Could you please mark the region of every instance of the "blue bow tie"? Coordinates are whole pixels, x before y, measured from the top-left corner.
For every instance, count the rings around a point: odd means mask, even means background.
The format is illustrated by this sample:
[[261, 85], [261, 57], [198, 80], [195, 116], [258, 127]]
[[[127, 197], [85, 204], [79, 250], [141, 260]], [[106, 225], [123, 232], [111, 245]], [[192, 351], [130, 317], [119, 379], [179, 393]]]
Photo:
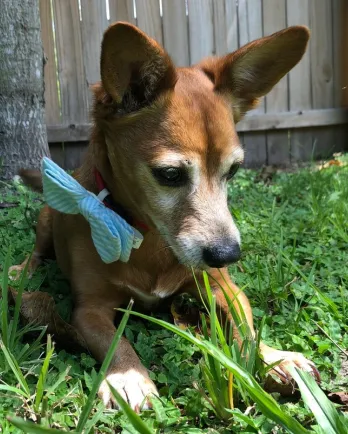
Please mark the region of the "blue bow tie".
[[[51, 160], [44, 157], [42, 163], [43, 188], [45, 200], [50, 207], [67, 214], [79, 214], [83, 215], [90, 225], [92, 238], [97, 251], [104, 263], [111, 263], [119, 260], [123, 262], [128, 262], [132, 248], [138, 249], [143, 241], [143, 236], [116, 213], [105, 206], [101, 200], [93, 193], [87, 190], [83, 187], [73, 178]], [[104, 195], [105, 198], [105, 190], [103, 190]]]

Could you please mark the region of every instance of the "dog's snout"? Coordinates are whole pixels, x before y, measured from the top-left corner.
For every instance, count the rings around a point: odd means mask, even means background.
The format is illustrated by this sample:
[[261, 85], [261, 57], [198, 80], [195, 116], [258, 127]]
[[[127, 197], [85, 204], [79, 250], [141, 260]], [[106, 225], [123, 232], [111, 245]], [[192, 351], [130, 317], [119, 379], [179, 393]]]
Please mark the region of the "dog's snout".
[[235, 241], [227, 243], [221, 243], [214, 246], [203, 248], [203, 259], [206, 264], [210, 267], [215, 268], [221, 268], [229, 264], [236, 262], [240, 259], [241, 254], [240, 245]]

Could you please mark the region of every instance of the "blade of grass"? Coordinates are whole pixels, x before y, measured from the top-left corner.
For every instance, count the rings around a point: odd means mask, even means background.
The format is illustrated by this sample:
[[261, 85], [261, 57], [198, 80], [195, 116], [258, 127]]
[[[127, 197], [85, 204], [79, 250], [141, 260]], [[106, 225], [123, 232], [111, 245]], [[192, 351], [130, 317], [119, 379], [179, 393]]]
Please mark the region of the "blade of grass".
[[2, 339], [6, 347], [9, 341], [8, 328], [8, 282], [9, 278], [8, 276], [11, 258], [10, 248], [7, 253], [3, 270], [2, 294]]
[[46, 380], [47, 375], [50, 361], [54, 351], [54, 347], [52, 344], [50, 335], [48, 335], [47, 338], [47, 343], [46, 356], [43, 363], [41, 368], [37, 385], [36, 389], [36, 393], [34, 405], [34, 409], [37, 414], [39, 411], [40, 404], [42, 400], [43, 397]]
[[348, 358], [348, 352], [343, 349], [337, 342], [333, 340], [329, 334], [327, 333], [326, 332], [316, 321], [312, 320], [312, 321], [321, 331], [340, 351], [343, 354]]
[[[210, 302], [211, 303], [210, 310], [210, 314], [211, 328], [210, 326], [211, 334], [211, 341], [214, 346], [216, 347], [220, 346], [218, 344], [216, 328], [217, 317], [216, 316], [216, 300], [215, 296], [212, 296]], [[224, 380], [222, 375], [220, 362], [214, 358], [213, 360], [214, 364], [214, 375], [216, 383], [214, 384], [218, 384], [221, 391], [222, 387], [221, 381], [223, 381]]]
[[94, 382], [86, 403], [81, 413], [77, 426], [77, 432], [81, 433], [87, 421], [89, 416], [92, 409], [96, 394], [102, 382], [105, 377], [107, 370], [111, 362], [118, 345], [123, 333], [129, 318], [130, 312], [134, 303], [131, 299], [126, 310], [113, 338], [112, 342], [103, 362], [96, 379]]
[[290, 371], [300, 390], [303, 400], [311, 410], [319, 425], [326, 434], [348, 434], [348, 428], [341, 415], [339, 413], [331, 401], [330, 402], [323, 392], [319, 387], [311, 375], [294, 367], [290, 367]]
[[[9, 422], [26, 433], [39, 434], [66, 434], [67, 432], [65, 431], [48, 428], [43, 427], [34, 423], [22, 420], [21, 418], [15, 417], [8, 417]], [[69, 431], [69, 433], [74, 434], [79, 434], [75, 431]]]
[[60, 384], [66, 381], [66, 377], [67, 377], [71, 368], [71, 366], [69, 366], [64, 370], [66, 371], [61, 372], [54, 384], [47, 388], [46, 391], [46, 395], [48, 395], [54, 392]]
[[19, 286], [17, 293], [13, 318], [10, 337], [9, 348], [13, 348], [14, 343], [17, 331], [18, 324], [19, 320], [19, 316], [21, 304], [22, 296], [26, 282], [27, 282], [27, 275], [29, 264], [31, 259], [32, 253], [31, 253], [27, 261], [21, 276], [21, 278]]
[[1, 385], [0, 386], [0, 390], [8, 391], [9, 392], [13, 392], [26, 398], [28, 398], [28, 395], [22, 390], [13, 386], [7, 385], [8, 384], [3, 384]]
[[[105, 407], [103, 403], [102, 402], [96, 407], [95, 412], [91, 418], [86, 422], [84, 429], [85, 433], [89, 433], [93, 428], [95, 429], [95, 424], [99, 421], [101, 416], [104, 411]], [[94, 431], [94, 430], [92, 431], [93, 433]]]
[[209, 310], [206, 304], [202, 293], [202, 289], [196, 276], [196, 274], [193, 268], [191, 268], [192, 274], [196, 285], [199, 292], [201, 301], [207, 313], [209, 312]]
[[108, 383], [111, 392], [115, 398], [119, 406], [125, 414], [132, 425], [140, 434], [155, 434], [155, 432], [149, 428], [146, 424], [135, 411], [131, 409], [129, 405], [125, 402], [121, 396], [117, 391], [112, 385]]
[[323, 302], [327, 305], [330, 310], [335, 316], [335, 317], [339, 317], [340, 316], [336, 304], [328, 297], [324, 294], [322, 292], [318, 287], [311, 282], [294, 262], [290, 260], [290, 259], [283, 251], [283, 255], [285, 259], [296, 271], [304, 280], [316, 293]]
[[1, 338], [0, 339], [0, 348], [3, 352], [7, 362], [16, 378], [18, 382], [21, 386], [23, 390], [27, 395], [28, 400], [30, 396], [30, 392], [29, 387], [26, 381], [16, 360], [14, 356], [9, 352], [7, 348], [4, 344]]

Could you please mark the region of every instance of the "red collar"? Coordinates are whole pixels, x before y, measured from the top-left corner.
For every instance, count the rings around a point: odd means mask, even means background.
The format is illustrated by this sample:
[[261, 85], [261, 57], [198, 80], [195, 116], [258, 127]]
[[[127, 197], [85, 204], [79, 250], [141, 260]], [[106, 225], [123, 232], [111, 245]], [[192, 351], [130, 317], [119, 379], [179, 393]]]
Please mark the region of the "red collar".
[[[151, 229], [146, 224], [138, 220], [133, 218], [121, 205], [114, 201], [110, 193], [103, 200], [104, 205], [118, 214], [123, 218], [131, 225], [145, 232], [149, 231]], [[99, 171], [95, 167], [94, 171], [95, 179], [99, 193], [107, 188], [107, 187]]]

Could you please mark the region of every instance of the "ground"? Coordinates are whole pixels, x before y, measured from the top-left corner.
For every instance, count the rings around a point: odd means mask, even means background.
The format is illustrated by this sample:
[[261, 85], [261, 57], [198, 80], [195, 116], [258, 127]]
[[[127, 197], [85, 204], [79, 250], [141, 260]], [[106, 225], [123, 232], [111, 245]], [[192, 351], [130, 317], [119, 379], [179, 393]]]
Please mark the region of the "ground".
[[[348, 305], [348, 233], [346, 221], [348, 212], [348, 156], [339, 156], [333, 163], [321, 167], [314, 165], [292, 172], [284, 172], [240, 170], [229, 188], [229, 201], [233, 215], [241, 231], [243, 247], [243, 260], [229, 269], [234, 280], [248, 295], [252, 303], [256, 325], [263, 319], [262, 338], [269, 344], [288, 350], [301, 352], [316, 364], [322, 375], [322, 388], [326, 393], [347, 391]], [[248, 427], [238, 416], [222, 423], [204, 396], [206, 387], [201, 369], [201, 352], [186, 340], [159, 326], [133, 317], [128, 323], [125, 333], [136, 349], [160, 391], [161, 399], [154, 404], [154, 410], [141, 414], [148, 428], [155, 428], [158, 432], [201, 433], [258, 432], [262, 433], [285, 432], [263, 414], [259, 406], [253, 403], [242, 390], [235, 389], [240, 414], [251, 416], [254, 427]], [[2, 335], [0, 359], [1, 383], [18, 388], [8, 392], [1, 389], [0, 432], [16, 432], [14, 427], [5, 418], [9, 414], [40, 421], [43, 425], [68, 431], [74, 429], [100, 367], [87, 352], [72, 352], [58, 346], [53, 350], [45, 382], [40, 381], [39, 375], [46, 352], [46, 337], [37, 340], [38, 333], [24, 333], [22, 326], [12, 332], [13, 340], [6, 345], [19, 365], [14, 369], [6, 356], [5, 333], [9, 333], [4, 322], [4, 301], [0, 310]], [[5, 282], [3, 271], [7, 255], [10, 250], [10, 264], [18, 264], [32, 248], [35, 236], [32, 226], [42, 202], [40, 195], [30, 192], [18, 183], [0, 184], [0, 283]], [[49, 262], [39, 270], [25, 286], [25, 291], [46, 291], [53, 296], [60, 314], [68, 321], [71, 308], [69, 286], [53, 262]], [[123, 412], [104, 410], [96, 398], [89, 427], [90, 432], [136, 432]], [[274, 394], [283, 411], [297, 419], [306, 428], [314, 427], [316, 422], [312, 414], [299, 397], [283, 398]], [[18, 392], [23, 386], [22, 377], [14, 374], [17, 368], [23, 373], [28, 389], [28, 398]], [[161, 318], [174, 322], [170, 310], [161, 314]]]

